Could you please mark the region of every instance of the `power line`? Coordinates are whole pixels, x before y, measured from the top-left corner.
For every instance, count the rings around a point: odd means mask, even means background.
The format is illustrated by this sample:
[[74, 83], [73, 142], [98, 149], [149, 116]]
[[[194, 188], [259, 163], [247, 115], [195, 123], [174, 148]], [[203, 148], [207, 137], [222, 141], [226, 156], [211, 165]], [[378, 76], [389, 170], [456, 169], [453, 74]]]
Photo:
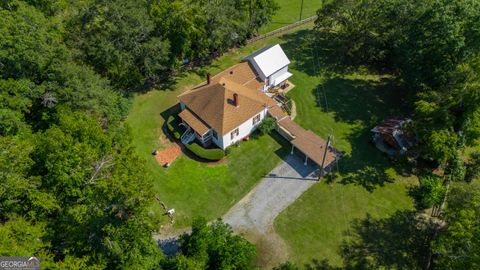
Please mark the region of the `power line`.
[[302, 19], [303, 7], [304, 0], [301, 0], [300, 15], [299, 21], [303, 20]]

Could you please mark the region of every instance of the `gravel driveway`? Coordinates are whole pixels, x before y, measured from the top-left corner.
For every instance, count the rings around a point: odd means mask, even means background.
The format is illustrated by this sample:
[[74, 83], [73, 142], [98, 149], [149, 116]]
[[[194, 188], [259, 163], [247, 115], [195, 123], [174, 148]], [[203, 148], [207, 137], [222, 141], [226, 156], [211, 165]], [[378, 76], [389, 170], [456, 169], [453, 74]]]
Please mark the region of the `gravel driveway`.
[[292, 203], [310, 187], [316, 183], [317, 176], [314, 173], [318, 167], [312, 165], [304, 166], [302, 158], [296, 155], [288, 155], [282, 162], [266, 176], [243, 198], [226, 213], [223, 218], [224, 222], [230, 224], [235, 230], [253, 230], [263, 234], [268, 233], [271, 229], [274, 219], [287, 207]]
[[[289, 155], [283, 159], [283, 161], [257, 184], [247, 195], [234, 205], [223, 217], [223, 221], [231, 225], [234, 230], [243, 234], [249, 240], [257, 246], [257, 251], [259, 254], [257, 263], [264, 266], [265, 269], [270, 269], [288, 259], [288, 247], [280, 236], [273, 230], [273, 223], [276, 217], [299, 197], [309, 188], [316, 183], [317, 177], [315, 173], [319, 167], [311, 164], [304, 166], [302, 158], [296, 155]], [[167, 255], [174, 255], [178, 249], [177, 237], [183, 232], [176, 231], [169, 234], [155, 235], [154, 237]], [[188, 229], [184, 231], [188, 233]]]

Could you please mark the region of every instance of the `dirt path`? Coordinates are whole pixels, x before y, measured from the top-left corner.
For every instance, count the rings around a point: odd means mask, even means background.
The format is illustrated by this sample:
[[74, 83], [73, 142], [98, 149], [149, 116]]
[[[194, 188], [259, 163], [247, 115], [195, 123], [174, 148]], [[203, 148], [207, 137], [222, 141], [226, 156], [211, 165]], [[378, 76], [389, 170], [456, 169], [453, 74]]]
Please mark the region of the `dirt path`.
[[257, 186], [253, 189], [226, 213], [223, 218], [224, 222], [230, 224], [234, 230], [244, 234], [246, 238], [257, 245], [259, 255], [259, 259], [258, 263], [266, 267], [270, 268], [286, 260], [288, 255], [288, 250], [287, 246], [274, 230], [273, 223], [276, 217], [286, 208], [291, 204], [316, 182], [316, 177], [313, 173], [317, 167], [311, 166], [304, 166], [303, 161], [298, 156], [290, 155], [285, 158], [283, 162], [278, 166], [268, 175], [261, 180]]

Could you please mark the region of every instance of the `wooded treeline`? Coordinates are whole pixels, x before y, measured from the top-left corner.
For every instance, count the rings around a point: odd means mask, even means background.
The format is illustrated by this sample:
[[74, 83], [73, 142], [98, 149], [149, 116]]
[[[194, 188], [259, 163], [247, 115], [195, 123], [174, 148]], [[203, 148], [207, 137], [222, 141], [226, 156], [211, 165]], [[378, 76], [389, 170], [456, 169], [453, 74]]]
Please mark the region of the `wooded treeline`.
[[[342, 252], [346, 269], [476, 269], [480, 267], [480, 192], [479, 184], [480, 168], [480, 62], [480, 0], [460, 0], [456, 1], [440, 0], [338, 0], [326, 5], [317, 12], [318, 18], [315, 24], [315, 47], [332, 73], [366, 69], [378, 74], [387, 74], [395, 79], [398, 85], [396, 91], [404, 91], [413, 122], [411, 131], [418, 136], [419, 143], [414, 156], [418, 162], [416, 166], [421, 186], [412, 188], [411, 193], [415, 199], [417, 212], [397, 214], [388, 219], [377, 221], [367, 218], [358, 228], [357, 233], [360, 238], [344, 244]], [[423, 219], [423, 210], [433, 206], [439, 209], [445, 201], [445, 210], [431, 219]], [[322, 262], [312, 266], [312, 269], [341, 269]], [[376, 237], [369, 235], [368, 228], [377, 226], [375, 231]], [[299, 269], [291, 264], [285, 264], [280, 269]], [[380, 240], [376, 239], [380, 234], [391, 238]]]
[[158, 269], [165, 259], [150, 233], [159, 226], [159, 218], [150, 210], [153, 202], [152, 181], [131, 145], [129, 131], [123, 122], [129, 107], [128, 90], [148, 83], [156, 83], [170, 73], [181, 68], [183, 62], [203, 62], [235, 46], [243, 44], [259, 27], [268, 22], [277, 8], [272, 0], [160, 0], [144, 1], [122, 0], [107, 1], [101, 0], [74, 1], [58, 0], [0, 1], [0, 256], [40, 256], [44, 269]]

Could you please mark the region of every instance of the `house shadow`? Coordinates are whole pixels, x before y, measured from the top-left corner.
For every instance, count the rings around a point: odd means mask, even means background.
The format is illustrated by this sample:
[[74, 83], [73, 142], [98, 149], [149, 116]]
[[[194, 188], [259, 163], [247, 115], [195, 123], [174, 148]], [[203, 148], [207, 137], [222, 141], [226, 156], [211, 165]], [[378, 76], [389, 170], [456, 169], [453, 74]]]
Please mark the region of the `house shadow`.
[[[176, 143], [180, 145], [183, 154], [184, 154], [191, 159], [200, 162], [210, 165], [216, 165], [223, 164], [228, 157], [226, 157], [218, 161], [213, 161], [201, 158], [196, 155], [186, 148], [180, 141], [173, 137], [167, 126], [167, 122], [170, 116], [177, 117], [178, 113], [180, 113], [181, 109], [179, 103], [175, 104], [175, 105], [160, 113], [160, 116], [165, 120], [161, 128], [166, 138], [172, 143]], [[184, 130], [182, 127], [178, 126], [181, 135]]]
[[[164, 122], [161, 128], [166, 138], [172, 143], [178, 142], [177, 141], [172, 135], [169, 131], [167, 125], [168, 118], [171, 116], [177, 117], [177, 115], [180, 111], [180, 106], [179, 104], [175, 104], [175, 105], [160, 113], [160, 116], [163, 118]], [[184, 147], [182, 147], [182, 152], [187, 150], [183, 150]]]
[[270, 135], [281, 147], [274, 152], [280, 158], [287, 164], [289, 168], [295, 171], [300, 177], [285, 177], [278, 173], [269, 173], [264, 176], [268, 178], [285, 179], [289, 179], [306, 180], [310, 181], [312, 180], [316, 181], [318, 178], [319, 170], [319, 166], [315, 165], [312, 161], [308, 161], [307, 166], [304, 165], [304, 160], [305, 156], [296, 149], [292, 155], [291, 152], [291, 146], [290, 142], [283, 137], [276, 131], [271, 131]]
[[[317, 181], [319, 174], [319, 166], [311, 162], [306, 165], [304, 163], [304, 159], [299, 152], [294, 152], [293, 154], [289, 154], [283, 157], [284, 164], [280, 167], [275, 168], [275, 170], [266, 175], [265, 178], [283, 179], [290, 180], [296, 180]], [[289, 176], [287, 175], [293, 173], [299, 176]]]

